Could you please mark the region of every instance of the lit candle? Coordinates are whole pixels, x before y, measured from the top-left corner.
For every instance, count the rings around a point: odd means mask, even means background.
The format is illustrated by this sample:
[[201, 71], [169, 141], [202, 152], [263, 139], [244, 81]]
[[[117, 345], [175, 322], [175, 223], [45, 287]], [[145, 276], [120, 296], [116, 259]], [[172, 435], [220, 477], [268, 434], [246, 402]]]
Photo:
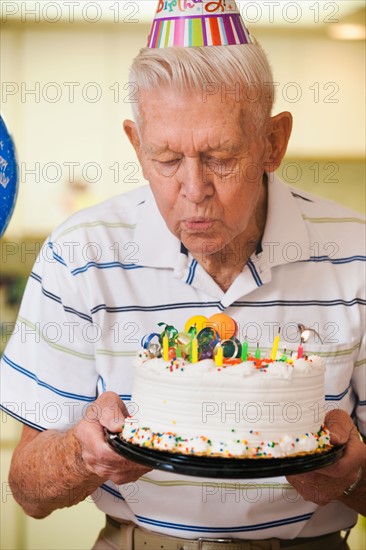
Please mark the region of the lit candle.
[[221, 346], [219, 346], [215, 357], [215, 362], [217, 367], [222, 367], [223, 365], [223, 357], [224, 359], [223, 351], [223, 347]]
[[191, 363], [193, 364], [198, 362], [198, 341], [196, 336], [195, 335], [192, 339], [191, 344]]
[[277, 356], [278, 346], [279, 348], [280, 337], [280, 333], [281, 327], [279, 327], [278, 332], [278, 333], [274, 339], [273, 347], [272, 348], [271, 357], [272, 361], [275, 361]]
[[255, 353], [255, 359], [261, 359], [261, 351], [259, 347], [259, 342], [257, 342], [257, 347]]
[[304, 341], [302, 337], [301, 336], [300, 345], [298, 347], [298, 359], [302, 358], [303, 356], [304, 350], [303, 345], [302, 345]]
[[242, 349], [241, 358], [243, 362], [247, 361], [248, 353], [248, 342], [246, 337], [245, 340], [242, 345]]
[[165, 361], [169, 361], [169, 339], [167, 334], [164, 334], [163, 339], [163, 358]]

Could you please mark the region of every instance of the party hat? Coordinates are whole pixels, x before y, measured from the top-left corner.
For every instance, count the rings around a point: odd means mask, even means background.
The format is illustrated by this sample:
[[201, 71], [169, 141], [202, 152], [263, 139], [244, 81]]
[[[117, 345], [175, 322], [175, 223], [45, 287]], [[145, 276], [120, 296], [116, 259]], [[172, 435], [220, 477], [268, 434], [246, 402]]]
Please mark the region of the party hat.
[[176, 46], [190, 47], [205, 46], [215, 46], [245, 44], [252, 43], [249, 33], [234, 0], [159, 0], [157, 10], [148, 40], [147, 48], [162, 48]]

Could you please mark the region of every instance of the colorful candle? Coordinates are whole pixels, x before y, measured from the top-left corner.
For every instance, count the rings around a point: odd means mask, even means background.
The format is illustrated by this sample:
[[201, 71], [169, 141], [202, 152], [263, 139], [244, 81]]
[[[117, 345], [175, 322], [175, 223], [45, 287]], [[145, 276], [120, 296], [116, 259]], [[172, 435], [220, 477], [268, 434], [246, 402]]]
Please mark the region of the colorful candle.
[[242, 347], [241, 358], [243, 362], [247, 361], [248, 353], [248, 342], [246, 337], [242, 345]]
[[298, 355], [297, 353], [298, 359], [299, 359], [303, 357], [304, 350], [303, 346], [303, 342], [304, 342], [303, 338], [301, 338], [300, 343], [300, 345], [298, 347]]
[[223, 360], [224, 356], [223, 351], [223, 347], [221, 346], [219, 346], [215, 357], [215, 362], [217, 367], [222, 367], [223, 365]]
[[280, 332], [281, 328], [279, 328], [278, 333], [274, 339], [274, 341], [272, 349], [271, 356], [272, 361], [275, 361], [277, 356], [278, 346], [279, 348], [280, 336]]
[[255, 359], [261, 359], [261, 351], [259, 347], [259, 342], [257, 342], [257, 347], [255, 353]]
[[198, 341], [196, 336], [195, 335], [192, 339], [191, 344], [191, 357], [190, 359], [192, 364], [197, 363], [198, 361]]
[[165, 333], [163, 337], [163, 358], [165, 361], [169, 361], [169, 339], [167, 334]]

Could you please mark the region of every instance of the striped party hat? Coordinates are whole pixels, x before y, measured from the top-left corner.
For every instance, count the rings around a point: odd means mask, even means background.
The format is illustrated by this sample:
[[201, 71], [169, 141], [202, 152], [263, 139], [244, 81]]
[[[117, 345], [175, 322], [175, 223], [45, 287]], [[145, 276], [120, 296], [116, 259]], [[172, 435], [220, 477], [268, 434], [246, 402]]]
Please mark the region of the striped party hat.
[[147, 48], [162, 48], [176, 46], [187, 47], [210, 46], [232, 45], [253, 43], [234, 0], [159, 0], [157, 10], [148, 40]]

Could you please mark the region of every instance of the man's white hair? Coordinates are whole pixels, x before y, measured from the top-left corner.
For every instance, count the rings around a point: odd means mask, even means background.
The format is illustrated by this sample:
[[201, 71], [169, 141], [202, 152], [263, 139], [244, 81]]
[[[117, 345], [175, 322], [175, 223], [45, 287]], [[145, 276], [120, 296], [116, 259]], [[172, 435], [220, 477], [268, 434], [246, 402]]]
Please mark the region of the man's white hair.
[[[153, 92], [160, 87], [173, 88], [180, 92], [200, 92], [204, 102], [206, 97], [215, 93], [222, 93], [223, 103], [226, 97], [240, 97], [240, 101], [244, 103], [250, 103], [254, 123], [260, 127], [265, 124], [271, 115], [275, 93], [272, 72], [266, 55], [259, 43], [227, 46], [197, 47], [171, 47], [159, 49], [153, 49], [145, 48], [140, 50], [131, 67], [129, 80], [137, 86], [137, 92]], [[134, 118], [139, 127], [140, 119], [139, 101], [132, 104]]]

